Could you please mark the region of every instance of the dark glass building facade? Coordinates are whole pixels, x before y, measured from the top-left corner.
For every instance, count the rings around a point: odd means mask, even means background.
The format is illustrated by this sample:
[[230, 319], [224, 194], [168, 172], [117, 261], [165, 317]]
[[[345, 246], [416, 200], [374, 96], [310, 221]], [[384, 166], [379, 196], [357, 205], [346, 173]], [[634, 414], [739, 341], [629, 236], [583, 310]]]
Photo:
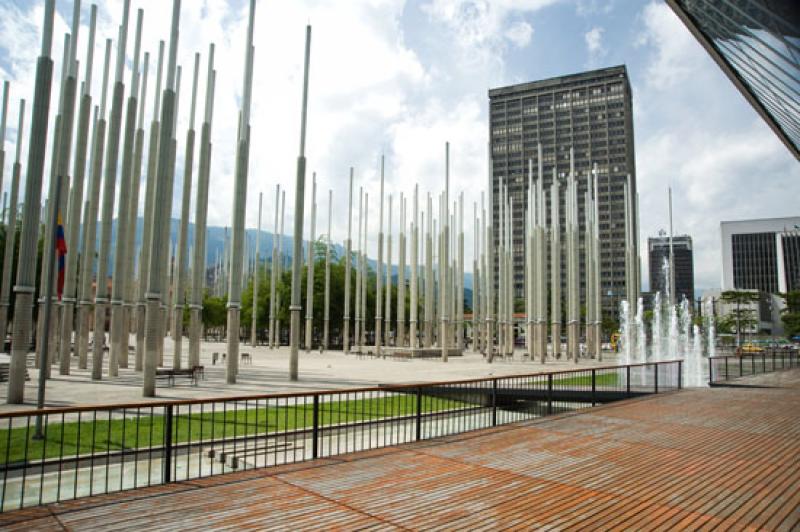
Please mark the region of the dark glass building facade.
[[[678, 236], [673, 236], [672, 243], [675, 272], [675, 292], [678, 302], [684, 298], [692, 302], [694, 297], [694, 278], [692, 238], [686, 234]], [[669, 237], [663, 236], [648, 238], [648, 248], [650, 292], [660, 291], [665, 292], [667, 287], [666, 272], [664, 268], [664, 263], [669, 261]]]
[[752, 289], [774, 294], [800, 289], [800, 217], [781, 218], [725, 222], [721, 222], [723, 271], [723, 290]]
[[[603, 314], [616, 316], [620, 301], [626, 294], [625, 263], [625, 212], [623, 187], [630, 174], [632, 193], [636, 195], [636, 182], [631, 91], [625, 65], [489, 90], [491, 162], [491, 179], [494, 195], [494, 238], [498, 243], [499, 187], [501, 182], [507, 185], [514, 204], [512, 237], [515, 298], [524, 298], [525, 235], [524, 224], [528, 187], [528, 162], [532, 159], [534, 179], [538, 179], [537, 145], [541, 142], [547, 221], [550, 225], [550, 188], [555, 170], [559, 182], [563, 184], [560, 195], [561, 230], [564, 231], [564, 190], [570, 166], [570, 147], [574, 148], [575, 168], [578, 181], [578, 217], [580, 225], [580, 267], [581, 305], [585, 299], [584, 244], [584, 198], [587, 176], [596, 162], [598, 166], [600, 257], [600, 277]], [[562, 294], [566, 284], [566, 267], [562, 250]], [[547, 264], [550, 270], [549, 247]], [[634, 213], [633, 219], [638, 221], [638, 214]]]
[[796, 157], [800, 160], [800, 3], [796, 0], [665, 0], [739, 90]]

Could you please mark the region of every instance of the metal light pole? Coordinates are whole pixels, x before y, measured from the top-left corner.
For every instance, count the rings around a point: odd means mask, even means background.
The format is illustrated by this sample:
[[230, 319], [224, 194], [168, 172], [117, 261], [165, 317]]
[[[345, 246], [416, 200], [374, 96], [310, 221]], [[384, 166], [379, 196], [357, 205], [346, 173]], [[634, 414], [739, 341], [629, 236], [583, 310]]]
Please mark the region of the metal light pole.
[[345, 269], [344, 292], [343, 331], [342, 337], [343, 339], [343, 348], [345, 353], [350, 353], [350, 300], [351, 288], [352, 248], [351, 232], [352, 228], [352, 203], [353, 181], [353, 169], [351, 166], [350, 171], [348, 206], [347, 239], [345, 242]]
[[[43, 343], [40, 353], [40, 364], [38, 378], [37, 401], [37, 410], [44, 409], [46, 378], [46, 371], [49, 334], [44, 334], [42, 339]], [[51, 317], [54, 275], [47, 275], [46, 282], [44, 312], [43, 320], [44, 322], [44, 331], [48, 331]], [[53, 198], [54, 206], [58, 206], [61, 193], [62, 176], [56, 176], [55, 190]], [[46, 250], [46, 260], [53, 268], [56, 258], [56, 251], [55, 245]], [[54, 207], [51, 227], [53, 228], [53, 240], [55, 243], [56, 235], [58, 228], [58, 218], [59, 210]], [[42, 415], [36, 416], [36, 422], [34, 439], [42, 439]]]
[[290, 326], [291, 330], [290, 346], [291, 344], [289, 378], [293, 381], [298, 380], [298, 352], [300, 340], [301, 316], [300, 314], [302, 310], [300, 296], [302, 249], [302, 237], [304, 202], [305, 170], [306, 161], [305, 152], [307, 108], [311, 34], [311, 26], [307, 25], [306, 31], [303, 92], [301, 114], [301, 127], [300, 150], [297, 164], [295, 210], [294, 215], [292, 271], [291, 300], [289, 309], [291, 321]]
[[174, 137], [175, 85], [180, 7], [180, 0], [173, 0], [173, 8], [166, 85], [162, 97], [161, 121], [158, 142], [158, 159], [156, 169], [156, 181], [154, 190], [153, 227], [150, 249], [149, 273], [145, 295], [146, 301], [145, 326], [145, 341], [143, 391], [145, 397], [155, 397], [155, 377], [159, 342], [163, 342], [161, 303], [162, 294], [165, 288], [163, 271], [166, 265], [166, 250], [163, 242], [158, 242], [164, 230], [163, 226], [169, 224], [169, 210], [161, 203], [166, 203], [171, 207], [173, 179], [170, 162]]
[[255, 266], [253, 280], [253, 302], [251, 318], [251, 346], [255, 348], [257, 341], [257, 331], [258, 291], [259, 269], [259, 264], [260, 260], [259, 253], [260, 236], [261, 230], [262, 211], [263, 193], [259, 192], [258, 226], [256, 234], [255, 257]]
[[331, 247], [332, 203], [332, 199], [333, 191], [329, 189], [328, 224], [325, 260], [325, 276], [324, 280], [325, 284], [324, 292], [323, 341], [323, 349], [327, 350], [329, 345], [330, 297], [330, 269]]
[[15, 308], [12, 335], [12, 344], [7, 400], [8, 404], [18, 404], [23, 402], [27, 355], [30, 344], [32, 324], [32, 307], [35, 288], [35, 268], [40, 216], [40, 202], [46, 145], [53, 60], [50, 58], [55, 7], [55, 0], [46, 0], [45, 5], [41, 53], [37, 62], [31, 131], [27, 165], [25, 201], [18, 259], [17, 282], [13, 289], [15, 296]]
[[227, 350], [226, 380], [227, 384], [234, 384], [238, 373], [240, 324], [240, 306], [243, 262], [244, 226], [250, 144], [250, 113], [252, 90], [254, 46], [253, 42], [255, 7], [255, 0], [250, 0], [250, 7], [246, 48], [242, 104], [237, 142], [237, 157], [235, 169], [236, 178], [233, 201], [233, 217], [230, 262], [230, 272], [228, 289]]
[[[187, 131], [184, 162], [184, 174], [180, 224], [175, 263], [175, 281], [173, 285], [173, 328], [172, 333], [174, 342], [173, 368], [181, 368], [182, 356], [183, 322], [184, 305], [186, 301], [187, 263], [188, 241], [188, 226], [190, 214], [190, 203], [194, 163], [195, 127], [196, 100], [199, 69], [200, 54], [195, 52], [189, 123], [189, 127]], [[188, 359], [190, 369], [194, 366]]]

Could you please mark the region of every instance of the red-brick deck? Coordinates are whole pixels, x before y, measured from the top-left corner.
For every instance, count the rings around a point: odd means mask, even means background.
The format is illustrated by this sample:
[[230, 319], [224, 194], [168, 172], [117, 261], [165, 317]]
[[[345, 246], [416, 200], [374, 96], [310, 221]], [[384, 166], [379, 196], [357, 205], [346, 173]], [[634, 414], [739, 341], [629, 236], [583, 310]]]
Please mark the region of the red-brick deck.
[[692, 390], [618, 403], [578, 414], [507, 426], [438, 440], [283, 467], [241, 473], [78, 500], [0, 515], [0, 527], [11, 529], [157, 529], [207, 530], [216, 528], [299, 529], [483, 529], [552, 527], [558, 529], [763, 529], [788, 530], [800, 528], [800, 370], [782, 374], [779, 388], [724, 388]]

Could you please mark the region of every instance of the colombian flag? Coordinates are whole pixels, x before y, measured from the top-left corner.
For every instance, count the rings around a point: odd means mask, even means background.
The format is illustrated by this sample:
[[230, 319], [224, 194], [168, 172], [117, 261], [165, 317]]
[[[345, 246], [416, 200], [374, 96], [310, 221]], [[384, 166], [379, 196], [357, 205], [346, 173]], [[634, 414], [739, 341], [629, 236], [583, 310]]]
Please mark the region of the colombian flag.
[[67, 252], [67, 248], [64, 233], [63, 223], [61, 214], [59, 211], [57, 220], [56, 239], [55, 244], [57, 253], [58, 263], [57, 291], [58, 299], [61, 300], [63, 292], [65, 269], [65, 256]]

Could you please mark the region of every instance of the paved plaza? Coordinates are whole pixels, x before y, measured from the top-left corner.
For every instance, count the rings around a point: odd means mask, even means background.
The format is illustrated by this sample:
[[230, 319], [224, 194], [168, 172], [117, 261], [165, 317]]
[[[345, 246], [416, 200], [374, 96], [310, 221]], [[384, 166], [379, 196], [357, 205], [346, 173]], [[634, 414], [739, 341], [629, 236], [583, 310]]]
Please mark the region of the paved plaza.
[[[294, 383], [288, 380], [289, 348], [272, 349], [262, 346], [253, 348], [243, 344], [239, 352], [251, 354], [252, 364], [240, 362], [238, 381], [234, 386], [225, 383], [225, 363], [220, 359], [213, 365], [213, 353], [223, 353], [227, 347], [225, 342], [202, 342], [200, 363], [204, 366], [205, 377], [194, 386], [187, 380], [178, 379], [173, 387], [167, 386], [166, 381], [159, 381], [156, 398], [142, 398], [142, 375], [133, 369], [134, 353], [130, 353], [129, 368], [120, 368], [118, 377], [109, 379], [104, 368], [102, 381], [91, 381], [90, 370], [78, 369], [77, 358], [73, 357], [70, 376], [59, 375], [58, 366], [54, 366], [47, 384], [47, 406], [61, 406], [126, 403], [195, 398], [208, 398], [363, 387], [385, 384], [440, 381], [511, 375], [575, 368], [575, 364], [562, 359], [544, 364], [532, 362], [518, 349], [513, 360], [497, 359], [489, 365], [480, 353], [466, 351], [462, 357], [450, 357], [446, 364], [436, 359], [377, 358], [372, 356], [345, 355], [342, 351], [300, 351], [300, 379]], [[26, 410], [35, 406], [38, 370], [29, 367], [30, 380], [25, 384], [25, 403], [20, 405], [0, 404], [0, 412]], [[616, 355], [606, 354], [602, 362], [583, 358], [577, 367], [616, 365]], [[173, 341], [169, 338], [165, 342], [164, 367], [172, 366]], [[0, 383], [0, 395], [5, 398], [7, 383]], [[108, 356], [106, 352], [105, 362], [107, 367]]]

